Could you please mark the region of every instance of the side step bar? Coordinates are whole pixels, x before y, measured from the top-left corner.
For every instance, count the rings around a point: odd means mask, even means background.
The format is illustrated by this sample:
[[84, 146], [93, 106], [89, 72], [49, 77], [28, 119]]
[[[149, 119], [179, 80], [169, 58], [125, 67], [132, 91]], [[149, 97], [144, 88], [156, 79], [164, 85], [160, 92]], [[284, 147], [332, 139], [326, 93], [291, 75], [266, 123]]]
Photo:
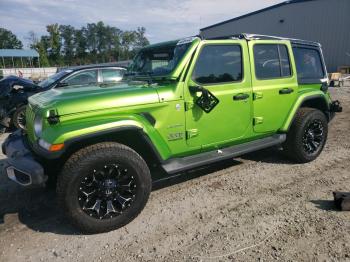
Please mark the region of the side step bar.
[[275, 134], [275, 135], [265, 138], [260, 139], [242, 144], [236, 145], [218, 150], [211, 151], [198, 154], [197, 155], [180, 158], [174, 158], [164, 161], [162, 165], [163, 169], [169, 174], [173, 174], [179, 172], [197, 167], [205, 165], [219, 161], [224, 160], [248, 153], [254, 151], [262, 149], [281, 144], [286, 140], [286, 134]]

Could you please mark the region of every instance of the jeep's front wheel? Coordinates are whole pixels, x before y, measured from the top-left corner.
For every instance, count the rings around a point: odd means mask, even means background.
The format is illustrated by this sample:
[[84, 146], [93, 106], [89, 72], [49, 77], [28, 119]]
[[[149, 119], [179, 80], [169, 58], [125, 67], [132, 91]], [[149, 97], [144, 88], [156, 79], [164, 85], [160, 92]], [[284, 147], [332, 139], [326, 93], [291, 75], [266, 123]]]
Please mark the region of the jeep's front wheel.
[[57, 192], [58, 202], [62, 207], [66, 215], [72, 223], [83, 232], [90, 233], [97, 233], [109, 231], [122, 227], [134, 219], [143, 209], [148, 199], [151, 189], [151, 177], [149, 169], [144, 160], [134, 151], [130, 148], [117, 143], [109, 143], [105, 142], [89, 146], [78, 151], [69, 158], [63, 168], [58, 178]]
[[302, 108], [298, 110], [298, 111], [290, 129], [287, 135], [287, 139], [283, 146], [284, 151], [288, 157], [299, 163], [304, 163], [312, 161], [317, 158], [322, 151], [324, 146], [326, 142], [328, 131], [328, 122], [324, 113], [319, 110], [311, 108]]
[[24, 131], [26, 124], [25, 120], [26, 121], [25, 117], [26, 111], [26, 105], [22, 105], [15, 111], [12, 118], [12, 122], [13, 126], [17, 129], [23, 129]]

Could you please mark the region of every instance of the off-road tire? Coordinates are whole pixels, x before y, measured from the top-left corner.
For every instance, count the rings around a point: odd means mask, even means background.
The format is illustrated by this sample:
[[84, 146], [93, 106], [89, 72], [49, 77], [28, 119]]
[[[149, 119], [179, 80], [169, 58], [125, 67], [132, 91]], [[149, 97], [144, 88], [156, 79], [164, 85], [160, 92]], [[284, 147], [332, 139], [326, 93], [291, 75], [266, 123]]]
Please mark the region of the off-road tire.
[[[286, 156], [292, 160], [298, 163], [306, 163], [315, 160], [319, 156], [323, 149], [327, 139], [328, 131], [328, 122], [326, 117], [324, 113], [319, 110], [312, 108], [300, 108], [297, 113], [291, 126], [287, 134], [287, 139], [283, 145], [283, 149]], [[319, 144], [318, 148], [313, 152], [307, 152], [304, 147], [303, 140], [310, 124], [315, 122], [322, 125], [323, 130], [322, 135], [322, 139]]]
[[26, 105], [21, 105], [23, 106], [18, 107], [14, 113], [13, 112], [12, 121], [12, 125], [17, 129], [25, 129], [25, 118], [23, 123], [23, 118], [22, 120], [19, 118], [23, 117], [23, 113], [25, 117]]
[[[89, 146], [78, 151], [71, 156], [64, 165], [58, 177], [57, 186], [57, 196], [58, 202], [66, 216], [72, 224], [84, 233], [99, 233], [114, 230], [127, 224], [131, 221], [142, 211], [148, 200], [152, 185], [150, 171], [145, 161], [132, 149], [122, 144], [111, 142], [104, 142]], [[119, 215], [115, 217], [100, 220], [89, 216], [80, 205], [78, 200], [79, 188], [83, 180], [87, 173], [101, 166], [116, 162], [122, 164], [131, 170], [135, 184], [135, 195], [134, 200], [128, 208]]]

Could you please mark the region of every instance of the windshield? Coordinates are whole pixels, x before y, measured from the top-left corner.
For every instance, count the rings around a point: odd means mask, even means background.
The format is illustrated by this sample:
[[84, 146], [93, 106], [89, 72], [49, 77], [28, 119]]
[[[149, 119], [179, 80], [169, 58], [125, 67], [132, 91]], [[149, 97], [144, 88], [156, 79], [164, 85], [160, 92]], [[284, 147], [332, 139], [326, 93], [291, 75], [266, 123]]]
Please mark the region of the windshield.
[[192, 42], [182, 44], [178, 44], [178, 42], [172, 42], [172, 43], [144, 49], [139, 52], [133, 61], [129, 69], [129, 73], [145, 74], [160, 75], [164, 75], [168, 74], [173, 71], [180, 61], [190, 46]]
[[43, 88], [49, 87], [52, 84], [66, 75], [72, 72], [72, 70], [63, 70], [65, 71], [61, 71], [49, 77], [45, 80], [40, 82], [38, 85]]

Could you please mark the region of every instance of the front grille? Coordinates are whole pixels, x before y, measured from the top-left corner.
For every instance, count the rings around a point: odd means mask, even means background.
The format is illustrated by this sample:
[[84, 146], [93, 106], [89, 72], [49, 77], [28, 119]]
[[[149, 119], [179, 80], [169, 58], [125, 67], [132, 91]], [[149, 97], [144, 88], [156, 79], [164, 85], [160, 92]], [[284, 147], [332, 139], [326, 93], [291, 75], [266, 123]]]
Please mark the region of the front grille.
[[33, 121], [35, 116], [35, 114], [33, 110], [31, 105], [29, 104], [26, 109], [26, 120], [29, 121]]

